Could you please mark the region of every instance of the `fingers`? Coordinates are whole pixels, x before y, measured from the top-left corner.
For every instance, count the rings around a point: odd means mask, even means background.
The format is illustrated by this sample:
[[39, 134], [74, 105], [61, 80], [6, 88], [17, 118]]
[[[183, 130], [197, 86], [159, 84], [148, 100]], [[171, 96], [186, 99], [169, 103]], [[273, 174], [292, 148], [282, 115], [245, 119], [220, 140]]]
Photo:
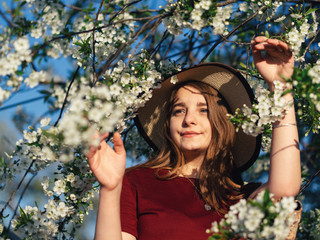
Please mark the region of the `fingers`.
[[292, 54], [289, 45], [284, 42], [277, 39], [271, 39], [261, 36], [257, 37], [252, 42], [252, 50], [255, 51], [260, 51], [264, 50], [273, 55], [282, 55], [289, 56], [289, 58]]
[[97, 150], [97, 148], [91, 147], [90, 148], [87, 154], [86, 155], [87, 159], [90, 161], [94, 156]]
[[265, 42], [268, 38], [263, 36], [259, 36], [257, 37], [253, 40], [256, 44], [257, 43]]
[[252, 55], [255, 63], [262, 62], [263, 60], [261, 53], [262, 52], [254, 47], [252, 49]]
[[274, 46], [279, 50], [287, 51], [290, 50], [288, 44], [285, 43], [285, 42], [275, 39], [267, 39], [267, 41], [269, 44]]
[[[98, 146], [94, 145], [90, 145], [90, 148], [87, 154], [86, 155], [89, 160], [95, 157], [96, 154], [99, 154], [96, 152], [103, 152], [105, 155], [106, 151], [112, 151], [112, 150], [108, 144], [104, 141], [109, 135], [109, 133], [107, 132], [103, 134], [98, 134], [100, 133], [96, 132], [93, 138], [93, 140], [98, 139], [100, 140], [100, 144]], [[115, 132], [113, 136], [114, 150], [115, 153], [119, 155], [125, 155], [126, 153], [123, 142], [121, 138], [121, 136], [119, 132]]]
[[99, 140], [99, 144], [100, 143], [106, 139], [109, 135], [109, 132], [104, 132], [106, 133], [101, 134], [97, 131], [95, 131], [95, 132], [92, 136], [92, 140], [95, 141], [98, 139]]
[[109, 132], [106, 132], [100, 135], [100, 142], [104, 141], [109, 135]]
[[93, 135], [91, 137], [91, 141], [89, 143], [90, 148], [96, 148], [102, 144], [100, 143], [103, 143], [105, 139], [109, 136], [109, 132], [108, 132], [101, 134], [97, 131], [95, 131]]
[[109, 136], [109, 132], [108, 132], [101, 134], [97, 131], [93, 134], [92, 138], [92, 142], [90, 143], [89, 144], [89, 148], [90, 146], [88, 153], [86, 155], [88, 159], [91, 159], [95, 154], [101, 147], [101, 143]]
[[114, 148], [116, 153], [120, 155], [122, 155], [126, 153], [121, 136], [119, 132], [115, 132], [113, 136]]
[[257, 42], [258, 42], [262, 41], [263, 43], [264, 37], [258, 37], [251, 41], [252, 54], [253, 58], [255, 64], [262, 62], [264, 60], [261, 54], [261, 52], [259, 48], [257, 48]]

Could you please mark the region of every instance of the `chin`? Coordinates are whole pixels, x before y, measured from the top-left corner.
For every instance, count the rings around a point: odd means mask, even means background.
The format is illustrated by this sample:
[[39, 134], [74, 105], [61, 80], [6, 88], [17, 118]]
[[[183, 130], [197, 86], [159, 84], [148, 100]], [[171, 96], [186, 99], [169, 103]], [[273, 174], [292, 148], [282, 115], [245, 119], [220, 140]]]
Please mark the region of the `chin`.
[[180, 148], [182, 152], [195, 152], [193, 153], [200, 152], [198, 153], [204, 152], [207, 150], [202, 148], [196, 147], [186, 147], [188, 148], [184, 147], [182, 147]]

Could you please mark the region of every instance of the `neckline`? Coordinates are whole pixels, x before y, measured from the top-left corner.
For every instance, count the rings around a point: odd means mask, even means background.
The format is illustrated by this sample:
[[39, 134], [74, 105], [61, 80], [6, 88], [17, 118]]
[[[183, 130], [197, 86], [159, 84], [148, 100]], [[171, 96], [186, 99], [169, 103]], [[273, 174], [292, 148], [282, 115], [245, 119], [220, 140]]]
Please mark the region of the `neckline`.
[[[175, 174], [171, 176], [174, 176], [174, 178], [187, 179], [199, 180], [199, 178], [195, 177], [191, 177]], [[160, 173], [160, 176], [162, 171], [164, 172], [162, 173], [168, 173], [171, 171], [167, 169], [159, 169], [161, 170], [157, 173]], [[153, 169], [156, 170], [156, 168]]]
[[192, 177], [184, 176], [176, 175], [176, 177], [184, 179], [189, 179], [198, 180], [200, 179], [196, 177]]

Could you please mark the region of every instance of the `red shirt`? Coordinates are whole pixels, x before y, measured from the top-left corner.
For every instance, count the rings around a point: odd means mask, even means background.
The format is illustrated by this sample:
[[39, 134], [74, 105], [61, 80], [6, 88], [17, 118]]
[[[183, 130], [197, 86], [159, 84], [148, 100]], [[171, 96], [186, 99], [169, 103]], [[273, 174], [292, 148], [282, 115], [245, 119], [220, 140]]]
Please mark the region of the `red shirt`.
[[[187, 178], [179, 177], [169, 180], [161, 180], [155, 177], [155, 169], [145, 168], [139, 168], [129, 172], [124, 176], [123, 185], [121, 196], [121, 219], [122, 231], [129, 233], [133, 235], [140, 240], [207, 240], [210, 235], [205, 232], [210, 228], [213, 221], [219, 221], [222, 217], [215, 211], [211, 210], [209, 211], [205, 210], [203, 201], [193, 185]], [[197, 185], [197, 179], [189, 179]]]

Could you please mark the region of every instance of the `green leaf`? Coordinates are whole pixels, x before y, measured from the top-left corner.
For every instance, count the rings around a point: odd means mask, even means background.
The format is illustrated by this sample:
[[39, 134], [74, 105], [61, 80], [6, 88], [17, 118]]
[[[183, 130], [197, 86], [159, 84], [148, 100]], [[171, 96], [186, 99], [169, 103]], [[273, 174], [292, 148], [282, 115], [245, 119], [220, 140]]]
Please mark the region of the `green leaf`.
[[46, 95], [51, 95], [52, 93], [50, 91], [44, 90], [40, 90], [39, 93]]
[[242, 62], [239, 63], [242, 68], [246, 69], [248, 67]]
[[15, 72], [17, 73], [16, 74], [20, 76], [21, 76], [25, 73], [23, 71], [19, 70]]
[[266, 188], [264, 194], [263, 198], [263, 202], [266, 203], [270, 201], [271, 199], [270, 198], [270, 194], [268, 188]]
[[22, 220], [27, 221], [29, 220], [29, 214], [26, 214], [23, 209], [19, 206], [19, 211], [22, 218]]
[[305, 14], [305, 16], [306, 16], [312, 13], [313, 12], [315, 12], [319, 9], [314, 8], [310, 8]]

